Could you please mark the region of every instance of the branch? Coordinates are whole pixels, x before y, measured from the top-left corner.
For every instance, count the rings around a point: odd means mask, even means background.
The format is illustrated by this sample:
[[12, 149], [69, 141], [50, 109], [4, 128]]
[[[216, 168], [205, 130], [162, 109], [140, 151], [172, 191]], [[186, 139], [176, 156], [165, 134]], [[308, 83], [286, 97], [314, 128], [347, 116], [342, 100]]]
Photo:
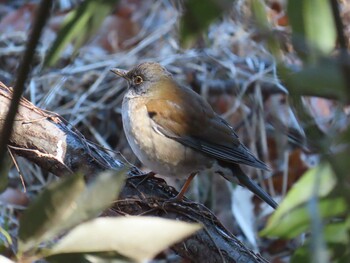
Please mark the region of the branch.
[[[201, 231], [171, 248], [182, 257], [195, 262], [268, 262], [247, 248], [235, 237], [225, 229], [212, 212], [200, 204], [192, 202], [186, 199], [181, 202], [172, 202], [168, 201], [178, 193], [160, 178], [152, 178], [145, 180], [139, 177], [132, 177], [139, 171], [130, 171], [129, 176], [119, 198], [111, 208], [105, 211], [104, 215], [111, 216], [116, 216], [128, 214], [133, 215], [150, 215], [192, 222], [200, 222], [205, 227]], [[27, 159], [58, 176], [63, 176], [71, 174], [79, 170], [85, 172], [89, 180], [102, 170], [111, 169], [117, 170], [125, 166], [122, 162], [114, 159], [103, 150], [85, 140], [81, 134], [75, 130], [69, 128], [61, 117], [54, 113], [46, 112], [36, 107], [27, 100], [22, 98], [15, 122], [14, 129], [9, 145], [14, 153]], [[4, 124], [4, 119], [12, 97], [12, 91], [0, 82], [0, 129]]]

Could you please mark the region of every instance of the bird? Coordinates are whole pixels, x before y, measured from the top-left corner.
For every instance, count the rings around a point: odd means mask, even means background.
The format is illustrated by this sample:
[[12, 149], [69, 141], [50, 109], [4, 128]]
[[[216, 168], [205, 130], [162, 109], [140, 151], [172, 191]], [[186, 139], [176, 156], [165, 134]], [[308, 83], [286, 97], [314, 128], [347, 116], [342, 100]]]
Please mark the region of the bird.
[[273, 208], [276, 209], [278, 205], [260, 186], [249, 178], [241, 169], [240, 165], [245, 165], [268, 171], [269, 167], [255, 156], [251, 152], [241, 141], [231, 125], [217, 114], [203, 97], [188, 87], [179, 85], [168, 70], [156, 62], [144, 62], [128, 70], [113, 68], [109, 70], [127, 81], [128, 87], [123, 99], [121, 112], [124, 131], [128, 142], [133, 152], [144, 165], [155, 173], [178, 177], [187, 177], [186, 181], [176, 198], [178, 201], [182, 199], [193, 178], [201, 171], [211, 169], [229, 181], [240, 184], [247, 188]]

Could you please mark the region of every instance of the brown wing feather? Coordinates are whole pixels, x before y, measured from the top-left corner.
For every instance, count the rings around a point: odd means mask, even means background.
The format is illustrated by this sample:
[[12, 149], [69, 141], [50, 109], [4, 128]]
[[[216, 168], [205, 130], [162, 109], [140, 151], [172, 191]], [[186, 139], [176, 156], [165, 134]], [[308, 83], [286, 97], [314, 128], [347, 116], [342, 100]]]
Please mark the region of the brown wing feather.
[[[152, 89], [156, 92], [158, 92], [156, 100], [149, 100], [146, 105], [149, 115], [154, 122], [154, 129], [166, 136], [195, 149], [203, 153], [220, 160], [232, 163], [241, 163], [263, 169], [268, 169], [266, 165], [255, 157], [245, 146], [241, 144], [237, 136], [231, 126], [216, 114], [211, 107], [200, 95], [189, 89], [177, 86], [175, 82], [168, 82], [167, 85], [172, 85], [166, 91], [163, 89]], [[159, 83], [160, 86], [166, 83]]]

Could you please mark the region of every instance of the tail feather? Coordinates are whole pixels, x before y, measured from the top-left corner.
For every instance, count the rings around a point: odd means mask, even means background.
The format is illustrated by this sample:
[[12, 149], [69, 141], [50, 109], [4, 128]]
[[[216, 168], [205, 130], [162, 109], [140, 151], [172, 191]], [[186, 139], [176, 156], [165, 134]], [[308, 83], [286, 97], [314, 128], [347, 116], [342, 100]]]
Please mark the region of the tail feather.
[[[262, 200], [275, 209], [278, 207], [278, 204], [273, 200], [271, 196], [264, 191], [258, 184], [253, 181], [243, 172], [239, 166], [240, 165], [232, 165], [228, 167], [231, 169], [231, 170], [233, 174], [239, 181], [243, 186], [247, 188]], [[230, 181], [234, 181], [230, 179], [232, 178], [226, 177], [224, 174], [224, 177]]]

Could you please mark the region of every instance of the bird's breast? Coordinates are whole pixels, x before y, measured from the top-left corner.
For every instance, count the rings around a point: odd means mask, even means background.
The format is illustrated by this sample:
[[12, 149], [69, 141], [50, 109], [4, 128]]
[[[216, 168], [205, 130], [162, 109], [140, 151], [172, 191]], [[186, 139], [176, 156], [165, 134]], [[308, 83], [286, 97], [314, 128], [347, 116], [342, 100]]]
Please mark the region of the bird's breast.
[[149, 116], [145, 104], [145, 99], [141, 97], [135, 97], [131, 98], [125, 97], [123, 101], [122, 112], [123, 125], [126, 137], [130, 146], [135, 154], [143, 164], [153, 171], [161, 174], [168, 175], [185, 176], [192, 172], [200, 171], [209, 167], [213, 161], [209, 158], [198, 152], [172, 139], [168, 138], [154, 130], [152, 120]]

